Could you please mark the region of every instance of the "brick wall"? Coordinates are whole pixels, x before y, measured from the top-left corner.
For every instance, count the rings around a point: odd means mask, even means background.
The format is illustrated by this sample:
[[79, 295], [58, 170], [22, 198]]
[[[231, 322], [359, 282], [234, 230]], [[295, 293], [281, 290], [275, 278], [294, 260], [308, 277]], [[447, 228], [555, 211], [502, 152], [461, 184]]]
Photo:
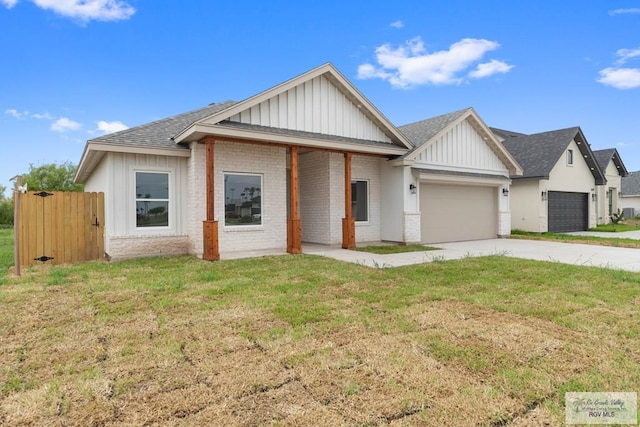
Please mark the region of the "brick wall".
[[[286, 148], [263, 145], [222, 142], [216, 142], [215, 147], [214, 178], [215, 182], [214, 201], [215, 219], [219, 221], [219, 249], [221, 253], [226, 252], [268, 249], [286, 249], [287, 237], [286, 184]], [[263, 175], [262, 199], [262, 225], [246, 226], [225, 226], [224, 219], [224, 172], [233, 173], [253, 173]], [[189, 252], [201, 256], [203, 251], [202, 240], [202, 223], [206, 215], [206, 166], [205, 149], [202, 144], [193, 144], [188, 173], [190, 183], [189, 192]]]
[[117, 236], [107, 238], [109, 249], [108, 253], [112, 260], [135, 258], [153, 256], [166, 256], [183, 255], [189, 252], [189, 241], [188, 237], [183, 235], [173, 236], [137, 236]]

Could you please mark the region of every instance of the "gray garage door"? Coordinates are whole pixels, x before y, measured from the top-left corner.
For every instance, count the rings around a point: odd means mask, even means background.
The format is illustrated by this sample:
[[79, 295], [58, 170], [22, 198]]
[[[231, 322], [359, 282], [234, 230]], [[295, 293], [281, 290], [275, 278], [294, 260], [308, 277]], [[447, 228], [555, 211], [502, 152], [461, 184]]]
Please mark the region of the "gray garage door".
[[561, 232], [580, 231], [588, 229], [588, 193], [560, 192], [556, 192], [548, 191], [548, 228], [549, 232]]
[[421, 182], [420, 187], [421, 228], [421, 239], [423, 243], [433, 243], [497, 238], [497, 189], [493, 187], [425, 184]]

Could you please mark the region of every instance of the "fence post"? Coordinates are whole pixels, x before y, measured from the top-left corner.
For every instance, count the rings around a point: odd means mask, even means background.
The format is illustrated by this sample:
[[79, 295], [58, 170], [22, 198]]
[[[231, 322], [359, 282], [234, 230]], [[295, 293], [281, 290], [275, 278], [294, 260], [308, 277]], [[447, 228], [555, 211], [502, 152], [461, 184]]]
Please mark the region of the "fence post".
[[23, 184], [23, 180], [21, 175], [15, 176], [16, 182], [14, 190], [14, 256], [15, 272], [16, 276], [21, 277], [20, 252], [20, 241], [19, 237], [20, 223], [20, 204], [21, 188]]

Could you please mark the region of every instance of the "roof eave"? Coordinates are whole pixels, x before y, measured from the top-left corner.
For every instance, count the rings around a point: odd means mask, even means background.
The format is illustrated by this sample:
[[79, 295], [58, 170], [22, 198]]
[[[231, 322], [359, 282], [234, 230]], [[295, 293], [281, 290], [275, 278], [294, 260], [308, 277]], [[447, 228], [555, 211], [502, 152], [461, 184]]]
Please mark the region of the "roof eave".
[[308, 136], [293, 136], [254, 130], [238, 129], [215, 125], [211, 125], [196, 123], [180, 135], [174, 138], [175, 141], [181, 143], [198, 141], [203, 137], [209, 135], [219, 137], [221, 141], [227, 138], [277, 144], [299, 146], [322, 149], [329, 149], [340, 151], [356, 152], [389, 156], [396, 156], [406, 153], [406, 148], [389, 143], [387, 147], [372, 145], [359, 144], [354, 142], [338, 141], [327, 139], [307, 137]]
[[88, 141], [85, 147], [73, 182], [83, 184], [85, 182], [102, 159], [106, 153], [110, 152], [119, 153], [159, 155], [175, 157], [190, 157], [191, 151], [182, 147], [171, 148], [165, 147], [146, 147], [137, 145], [125, 144], [114, 144]]

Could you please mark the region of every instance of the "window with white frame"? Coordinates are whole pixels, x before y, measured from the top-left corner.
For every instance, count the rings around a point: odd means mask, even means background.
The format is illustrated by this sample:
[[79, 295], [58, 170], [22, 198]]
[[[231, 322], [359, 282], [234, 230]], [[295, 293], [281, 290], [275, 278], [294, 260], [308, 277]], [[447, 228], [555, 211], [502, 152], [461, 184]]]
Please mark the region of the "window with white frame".
[[567, 152], [567, 164], [569, 165], [573, 165], [573, 151], [572, 149], [568, 149]]
[[136, 227], [169, 227], [169, 206], [170, 202], [169, 193], [169, 172], [135, 172], [136, 204]]
[[365, 222], [369, 220], [368, 215], [368, 181], [364, 180], [352, 180], [351, 185], [352, 211], [352, 215], [355, 221], [361, 222]]
[[225, 226], [235, 226], [262, 225], [262, 197], [263, 177], [259, 174], [231, 173], [224, 173], [225, 220]]

